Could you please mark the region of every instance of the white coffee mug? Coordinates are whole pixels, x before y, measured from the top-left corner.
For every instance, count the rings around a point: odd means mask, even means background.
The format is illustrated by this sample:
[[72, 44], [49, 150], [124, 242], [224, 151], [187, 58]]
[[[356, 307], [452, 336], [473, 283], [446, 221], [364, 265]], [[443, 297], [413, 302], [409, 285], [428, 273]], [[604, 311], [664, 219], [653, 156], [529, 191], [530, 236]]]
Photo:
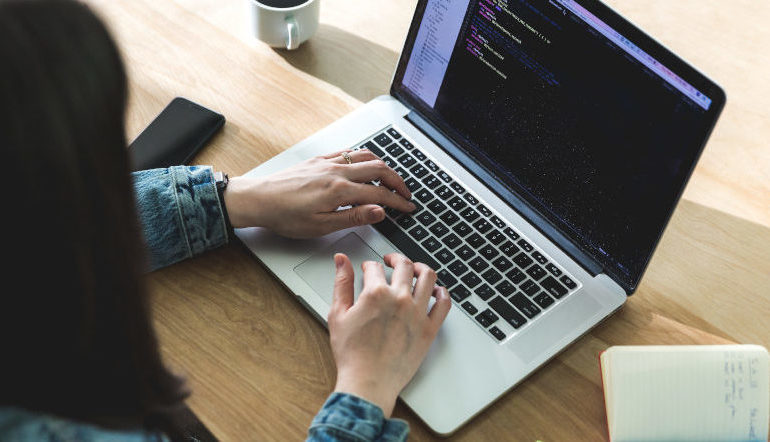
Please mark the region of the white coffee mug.
[[294, 6], [286, 7], [268, 6], [269, 1], [248, 0], [251, 29], [255, 37], [273, 47], [285, 48], [291, 50], [298, 48], [300, 44], [312, 37], [318, 28], [320, 12], [320, 0], [307, 0]]

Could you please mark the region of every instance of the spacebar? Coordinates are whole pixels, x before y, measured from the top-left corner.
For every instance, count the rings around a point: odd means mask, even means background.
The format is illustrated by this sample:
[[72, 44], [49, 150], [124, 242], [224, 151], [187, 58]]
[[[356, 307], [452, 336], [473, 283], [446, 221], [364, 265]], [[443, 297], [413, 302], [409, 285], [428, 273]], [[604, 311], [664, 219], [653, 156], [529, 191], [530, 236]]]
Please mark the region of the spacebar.
[[372, 225], [396, 246], [400, 251], [414, 262], [420, 262], [426, 264], [434, 270], [438, 270], [441, 266], [433, 257], [426, 252], [406, 233], [398, 228], [396, 224], [386, 218], [383, 222]]

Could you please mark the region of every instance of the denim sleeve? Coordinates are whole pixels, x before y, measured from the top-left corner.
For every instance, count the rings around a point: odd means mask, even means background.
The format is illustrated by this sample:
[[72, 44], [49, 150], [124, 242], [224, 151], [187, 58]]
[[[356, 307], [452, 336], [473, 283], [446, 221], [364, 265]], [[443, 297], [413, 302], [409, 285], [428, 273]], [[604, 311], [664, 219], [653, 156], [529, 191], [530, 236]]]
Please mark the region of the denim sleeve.
[[377, 406], [361, 398], [348, 394], [335, 392], [326, 401], [320, 411], [313, 420], [309, 429], [307, 441], [312, 442], [343, 441], [347, 442], [378, 441], [388, 442], [395, 441], [405, 441], [409, 433], [409, 427], [405, 421], [398, 419], [385, 419], [382, 410]]
[[134, 172], [133, 177], [138, 213], [149, 254], [150, 270], [154, 270], [177, 262], [225, 244], [228, 240], [227, 226], [211, 168], [199, 166], [175, 166], [167, 168], [156, 169]]

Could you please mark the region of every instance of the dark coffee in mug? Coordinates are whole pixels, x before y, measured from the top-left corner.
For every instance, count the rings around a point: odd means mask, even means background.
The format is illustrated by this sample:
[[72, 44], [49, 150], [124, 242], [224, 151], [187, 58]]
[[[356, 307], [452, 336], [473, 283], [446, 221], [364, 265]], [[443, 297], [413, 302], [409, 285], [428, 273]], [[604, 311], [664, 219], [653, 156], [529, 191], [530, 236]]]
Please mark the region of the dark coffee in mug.
[[262, 4], [266, 6], [278, 8], [289, 8], [301, 5], [307, 2], [309, 0], [257, 0], [257, 2]]

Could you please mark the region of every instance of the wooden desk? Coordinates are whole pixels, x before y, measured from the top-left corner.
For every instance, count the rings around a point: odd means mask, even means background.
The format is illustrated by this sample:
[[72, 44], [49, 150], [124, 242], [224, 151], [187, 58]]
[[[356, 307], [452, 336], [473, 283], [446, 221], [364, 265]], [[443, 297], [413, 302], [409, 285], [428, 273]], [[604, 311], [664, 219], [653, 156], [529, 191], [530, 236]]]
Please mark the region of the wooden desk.
[[[654, 0], [640, 2], [613, 0], [609, 3], [721, 83], [728, 92], [729, 103], [640, 287], [626, 306], [481, 414], [453, 437], [459, 440], [601, 440], [607, 436], [596, 354], [610, 345], [741, 342], [770, 345], [770, 148], [770, 29], [770, 4], [753, 0]], [[373, 97], [386, 91], [416, 0], [323, 0], [322, 25], [315, 38], [296, 52], [275, 51], [245, 36], [242, 3], [205, 0], [90, 0], [114, 30], [128, 65], [131, 93], [127, 125], [130, 137], [135, 136], [173, 96], [182, 95], [223, 112], [229, 120], [224, 130], [196, 160], [239, 175], [318, 130]], [[241, 245], [231, 245], [152, 274], [148, 280], [154, 294], [155, 320], [164, 356], [175, 369], [187, 376], [194, 393], [189, 403], [214, 434], [225, 440], [299, 440], [334, 384], [335, 372], [326, 331]], [[394, 415], [410, 421], [413, 441], [434, 438], [416, 416], [399, 403]]]

